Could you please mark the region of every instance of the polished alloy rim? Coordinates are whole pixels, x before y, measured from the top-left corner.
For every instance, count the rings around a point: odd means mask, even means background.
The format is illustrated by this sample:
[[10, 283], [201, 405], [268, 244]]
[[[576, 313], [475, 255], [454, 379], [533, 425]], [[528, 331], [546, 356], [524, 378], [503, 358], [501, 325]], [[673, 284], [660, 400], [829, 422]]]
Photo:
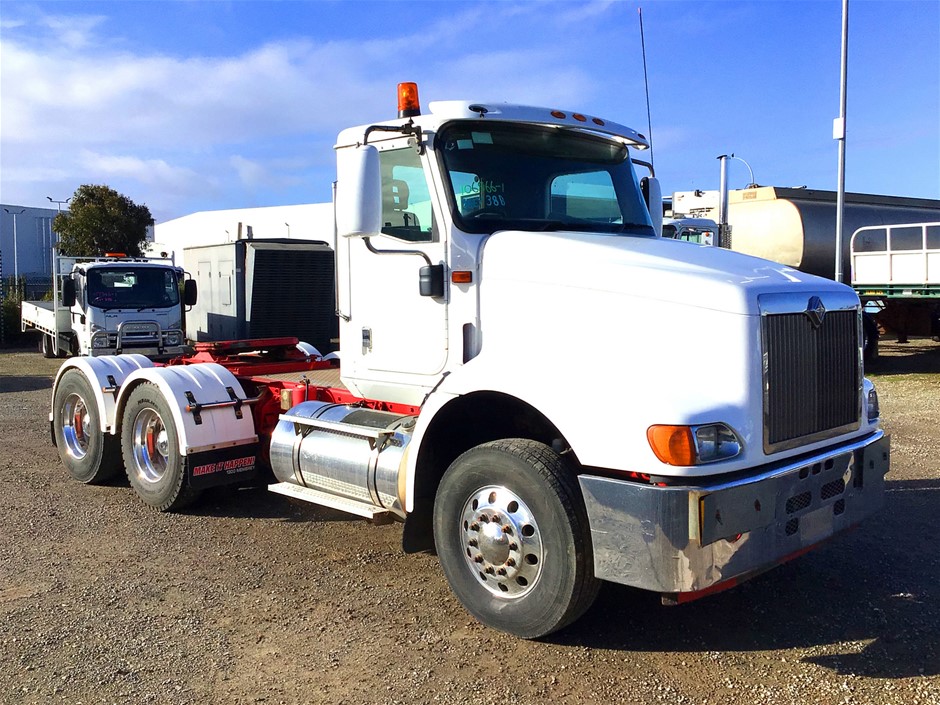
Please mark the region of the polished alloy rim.
[[91, 422], [88, 408], [82, 397], [77, 394], [69, 394], [64, 403], [62, 418], [62, 433], [66, 449], [70, 456], [78, 460], [84, 459], [88, 451], [90, 426]]
[[520, 598], [534, 588], [541, 570], [543, 554], [541, 535], [532, 513], [519, 496], [503, 486], [489, 486], [476, 491], [466, 502], [462, 511], [460, 531], [467, 565], [491, 593], [506, 598]]
[[161, 416], [154, 409], [143, 409], [136, 416], [133, 427], [133, 454], [135, 463], [136, 473], [141, 480], [150, 483], [155, 483], [161, 480], [167, 471], [169, 455], [169, 441], [167, 431]]

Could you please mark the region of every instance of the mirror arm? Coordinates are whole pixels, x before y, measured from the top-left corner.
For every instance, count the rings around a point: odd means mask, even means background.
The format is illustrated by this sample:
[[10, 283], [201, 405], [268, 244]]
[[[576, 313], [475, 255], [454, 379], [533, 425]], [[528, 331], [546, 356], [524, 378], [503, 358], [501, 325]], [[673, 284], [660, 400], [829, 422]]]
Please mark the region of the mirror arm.
[[371, 242], [371, 238], [367, 236], [362, 238], [364, 241], [368, 250], [374, 254], [383, 255], [411, 255], [423, 257], [429, 267], [432, 263], [429, 257], [425, 252], [418, 250], [381, 250], [374, 247]]

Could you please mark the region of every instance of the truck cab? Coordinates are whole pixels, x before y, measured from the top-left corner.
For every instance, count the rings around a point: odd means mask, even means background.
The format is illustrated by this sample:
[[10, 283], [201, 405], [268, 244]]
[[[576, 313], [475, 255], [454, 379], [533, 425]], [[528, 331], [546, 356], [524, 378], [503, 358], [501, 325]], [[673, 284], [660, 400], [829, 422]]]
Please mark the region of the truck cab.
[[187, 280], [183, 269], [164, 258], [128, 257], [117, 252], [98, 258], [57, 257], [57, 273], [54, 283], [53, 302], [23, 304], [23, 326], [31, 325], [44, 332], [44, 350], [49, 356], [72, 353], [90, 356], [110, 355], [131, 352], [154, 358], [168, 358], [184, 352], [184, 309], [196, 301], [195, 281]]
[[702, 218], [690, 218], [680, 217], [664, 219], [662, 230], [662, 237], [681, 241], [712, 246], [718, 243], [718, 225], [713, 220]]
[[[863, 376], [860, 299], [850, 287], [762, 259], [713, 247], [695, 247], [661, 236], [661, 195], [655, 179], [638, 177], [631, 151], [648, 149], [646, 137], [625, 126], [581, 112], [477, 101], [437, 102], [422, 113], [413, 84], [402, 85], [398, 119], [347, 129], [338, 136], [334, 247], [341, 366], [295, 339], [204, 343], [194, 355], [159, 366], [136, 354], [68, 362], [55, 380], [50, 422], [63, 461], [77, 480], [96, 483], [109, 477], [118, 453], [137, 496], [159, 511], [178, 510], [209, 486], [237, 482], [266, 465], [278, 480], [271, 490], [369, 518], [400, 518], [405, 551], [436, 550], [447, 580], [466, 609], [484, 623], [526, 638], [541, 637], [570, 623], [589, 608], [603, 579], [656, 592], [670, 605], [709, 595], [795, 557], [873, 514], [881, 506], [889, 457], [874, 385]], [[709, 350], [709, 369], [687, 364], [689, 354]], [[312, 373], [325, 366], [340, 382], [318, 383]]]

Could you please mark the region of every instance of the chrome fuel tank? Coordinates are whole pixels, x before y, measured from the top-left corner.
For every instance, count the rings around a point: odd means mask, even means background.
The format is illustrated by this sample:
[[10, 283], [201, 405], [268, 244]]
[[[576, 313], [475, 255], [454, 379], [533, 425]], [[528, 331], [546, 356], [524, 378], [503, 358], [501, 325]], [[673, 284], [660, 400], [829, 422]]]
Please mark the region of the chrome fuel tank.
[[281, 417], [272, 435], [270, 453], [272, 469], [278, 480], [317, 490], [383, 508], [404, 517], [404, 477], [401, 471], [406, 450], [414, 427], [415, 417], [346, 405], [309, 401], [293, 407]]

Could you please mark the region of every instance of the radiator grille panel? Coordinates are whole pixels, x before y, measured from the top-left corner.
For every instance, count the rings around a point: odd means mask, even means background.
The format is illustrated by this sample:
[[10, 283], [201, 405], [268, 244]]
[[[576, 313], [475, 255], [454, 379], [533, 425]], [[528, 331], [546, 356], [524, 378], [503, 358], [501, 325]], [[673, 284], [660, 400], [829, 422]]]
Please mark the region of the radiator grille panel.
[[765, 383], [765, 448], [769, 453], [794, 445], [794, 441], [833, 433], [859, 422], [859, 403], [858, 318], [855, 310], [828, 312], [817, 329], [803, 312], [765, 315], [762, 320], [766, 370]]

